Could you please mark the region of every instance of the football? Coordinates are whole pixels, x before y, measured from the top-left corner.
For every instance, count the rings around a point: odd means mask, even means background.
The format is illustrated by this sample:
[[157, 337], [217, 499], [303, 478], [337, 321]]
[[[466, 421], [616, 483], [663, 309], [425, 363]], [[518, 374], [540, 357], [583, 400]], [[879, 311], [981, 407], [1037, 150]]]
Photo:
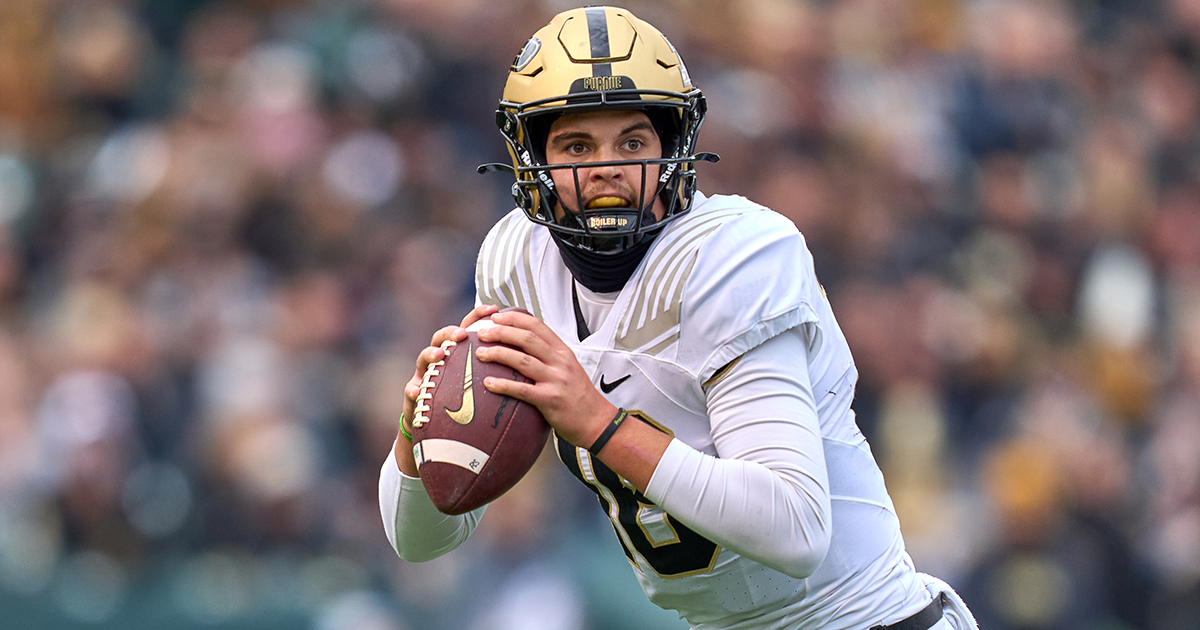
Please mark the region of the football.
[[544, 448], [551, 429], [536, 407], [517, 399], [492, 393], [483, 386], [483, 378], [490, 376], [532, 382], [518, 371], [502, 364], [479, 361], [474, 354], [477, 348], [495, 344], [480, 343], [478, 331], [494, 324], [487, 317], [468, 327], [468, 338], [460, 343], [446, 342], [442, 347], [448, 355], [441, 361], [430, 364], [424, 376], [413, 419], [413, 452], [426, 490], [437, 508], [445, 514], [462, 514], [495, 500], [515, 485], [531, 468]]

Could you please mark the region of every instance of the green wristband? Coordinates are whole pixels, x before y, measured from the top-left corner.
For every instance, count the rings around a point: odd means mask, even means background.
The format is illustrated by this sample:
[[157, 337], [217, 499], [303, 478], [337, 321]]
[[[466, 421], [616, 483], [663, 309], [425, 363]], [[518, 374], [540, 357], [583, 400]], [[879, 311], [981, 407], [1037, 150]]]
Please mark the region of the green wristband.
[[404, 425], [404, 414], [402, 411], [399, 423], [399, 430], [402, 435], [411, 442], [413, 441], [413, 437], [411, 433], [406, 428]]

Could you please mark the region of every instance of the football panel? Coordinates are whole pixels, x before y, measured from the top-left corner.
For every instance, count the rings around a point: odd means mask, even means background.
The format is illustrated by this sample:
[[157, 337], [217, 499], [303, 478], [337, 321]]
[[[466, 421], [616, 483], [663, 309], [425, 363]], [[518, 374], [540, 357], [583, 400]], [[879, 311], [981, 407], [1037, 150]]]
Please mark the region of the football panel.
[[455, 510], [471, 490], [486, 467], [490, 458], [488, 454], [467, 444], [450, 440], [430, 438], [420, 441], [414, 445], [413, 449], [423, 482], [432, 501], [439, 510], [451, 514], [462, 513]]
[[454, 509], [468, 511], [497, 499], [518, 483], [529, 471], [536, 462], [544, 448], [550, 433], [550, 428], [536, 409], [526, 403], [522, 402], [515, 406], [507, 420], [508, 428], [487, 463], [466, 493], [461, 504]]

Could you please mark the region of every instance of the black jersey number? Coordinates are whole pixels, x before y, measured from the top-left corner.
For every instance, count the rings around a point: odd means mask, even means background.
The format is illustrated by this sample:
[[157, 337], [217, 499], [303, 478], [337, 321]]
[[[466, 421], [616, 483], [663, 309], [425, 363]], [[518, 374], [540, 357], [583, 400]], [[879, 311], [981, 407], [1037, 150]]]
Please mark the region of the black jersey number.
[[640, 555], [658, 575], [665, 578], [676, 578], [705, 573], [711, 570], [720, 551], [720, 547], [674, 519], [601, 462], [562, 439], [555, 439], [559, 457], [573, 474], [594, 491], [613, 525], [627, 557], [636, 564], [635, 557]]

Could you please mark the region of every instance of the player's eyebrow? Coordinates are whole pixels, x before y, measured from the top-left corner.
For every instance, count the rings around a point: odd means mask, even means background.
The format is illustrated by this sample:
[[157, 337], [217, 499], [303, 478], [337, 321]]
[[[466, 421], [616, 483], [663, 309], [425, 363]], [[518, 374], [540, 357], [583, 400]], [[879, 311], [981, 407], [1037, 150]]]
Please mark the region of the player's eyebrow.
[[648, 131], [653, 132], [653, 126], [647, 121], [642, 120], [634, 123], [621, 132], [619, 135], [624, 136], [632, 133], [636, 131]]
[[[580, 130], [567, 130], [551, 136], [550, 142], [557, 144], [577, 140], [591, 140], [595, 138], [591, 133]], [[617, 136], [625, 136], [638, 131], [644, 131], [653, 132], [653, 126], [647, 121], [639, 121], [632, 124], [621, 131]]]
[[592, 134], [582, 131], [563, 131], [551, 137], [550, 142], [557, 144], [577, 140], [589, 140], [593, 138]]

